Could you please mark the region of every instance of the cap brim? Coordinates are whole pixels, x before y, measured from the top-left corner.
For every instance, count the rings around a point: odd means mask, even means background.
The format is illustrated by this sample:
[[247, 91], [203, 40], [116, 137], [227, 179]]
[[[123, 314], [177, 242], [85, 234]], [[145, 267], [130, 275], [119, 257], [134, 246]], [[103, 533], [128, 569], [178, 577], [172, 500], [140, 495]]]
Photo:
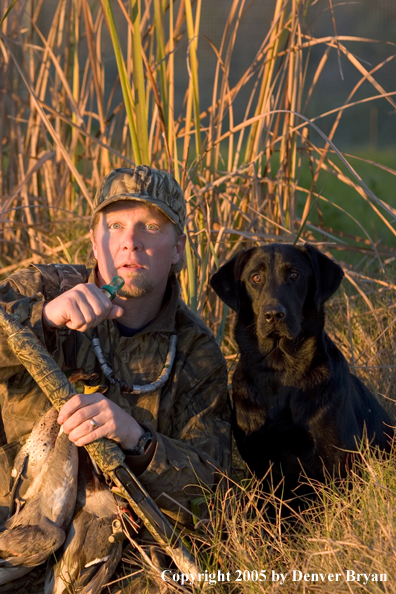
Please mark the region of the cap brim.
[[102, 210], [109, 205], [117, 202], [124, 201], [136, 201], [144, 203], [148, 203], [154, 206], [162, 212], [175, 224], [179, 224], [179, 218], [167, 205], [160, 201], [149, 195], [135, 194], [129, 193], [127, 194], [116, 194], [105, 200], [101, 203], [94, 209], [92, 214], [94, 215]]

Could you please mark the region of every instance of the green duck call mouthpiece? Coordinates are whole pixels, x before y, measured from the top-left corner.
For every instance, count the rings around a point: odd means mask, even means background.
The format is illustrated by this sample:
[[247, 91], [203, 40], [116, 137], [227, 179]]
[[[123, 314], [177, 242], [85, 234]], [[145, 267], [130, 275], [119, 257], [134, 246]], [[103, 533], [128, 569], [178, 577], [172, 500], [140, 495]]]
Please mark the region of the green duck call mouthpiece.
[[100, 288], [103, 293], [112, 301], [116, 297], [117, 293], [123, 286], [125, 281], [124, 280], [121, 276], [115, 276], [111, 281], [109, 284], [104, 285]]

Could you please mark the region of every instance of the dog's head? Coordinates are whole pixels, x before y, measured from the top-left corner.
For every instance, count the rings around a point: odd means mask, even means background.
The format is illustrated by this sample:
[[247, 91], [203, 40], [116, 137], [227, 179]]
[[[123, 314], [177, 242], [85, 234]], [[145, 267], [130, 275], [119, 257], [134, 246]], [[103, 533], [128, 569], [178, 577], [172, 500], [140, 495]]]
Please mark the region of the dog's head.
[[240, 315], [250, 306], [254, 314], [256, 329], [259, 338], [277, 337], [293, 340], [300, 334], [305, 320], [319, 315], [323, 310], [323, 304], [339, 287], [344, 273], [338, 264], [309, 244], [299, 247], [281, 244], [272, 244], [243, 251], [223, 266], [212, 276], [211, 285], [220, 298]]

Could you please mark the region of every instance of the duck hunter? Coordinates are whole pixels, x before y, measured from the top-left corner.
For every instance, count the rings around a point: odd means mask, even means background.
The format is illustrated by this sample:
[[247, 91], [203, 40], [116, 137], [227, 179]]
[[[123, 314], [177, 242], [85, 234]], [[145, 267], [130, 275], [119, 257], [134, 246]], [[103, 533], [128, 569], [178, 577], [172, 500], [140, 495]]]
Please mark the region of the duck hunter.
[[[115, 169], [104, 178], [95, 196], [91, 221], [92, 269], [79, 265], [52, 264], [27, 266], [19, 269], [0, 284], [0, 304], [7, 314], [24, 327], [30, 328], [58, 365], [71, 379], [78, 378], [76, 393], [60, 406], [57, 421], [70, 441], [80, 448], [105, 439], [116, 443], [125, 457], [124, 462], [162, 512], [178, 526], [192, 529], [191, 501], [203, 493], [200, 484], [215, 486], [220, 471], [228, 472], [230, 461], [230, 416], [227, 392], [227, 368], [219, 347], [209, 329], [182, 301], [176, 275], [181, 269], [186, 238], [184, 232], [186, 205], [181, 187], [169, 173], [143, 166]], [[0, 332], [0, 519], [3, 524], [9, 513], [10, 478], [15, 457], [37, 421], [52, 406], [50, 401], [10, 347], [4, 332]], [[152, 537], [143, 525], [137, 538], [156, 564]], [[109, 285], [115, 276], [121, 276], [125, 284], [112, 301], [100, 287]], [[42, 592], [39, 580], [31, 592]]]

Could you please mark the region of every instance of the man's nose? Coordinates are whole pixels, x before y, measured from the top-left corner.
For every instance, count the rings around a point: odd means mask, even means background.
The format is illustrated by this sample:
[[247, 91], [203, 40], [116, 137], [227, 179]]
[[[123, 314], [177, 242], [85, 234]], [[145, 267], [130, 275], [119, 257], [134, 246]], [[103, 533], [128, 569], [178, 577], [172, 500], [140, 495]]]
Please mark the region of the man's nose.
[[135, 250], [140, 252], [143, 248], [143, 243], [142, 236], [138, 229], [133, 228], [128, 230], [124, 233], [123, 240], [123, 249], [134, 251]]

